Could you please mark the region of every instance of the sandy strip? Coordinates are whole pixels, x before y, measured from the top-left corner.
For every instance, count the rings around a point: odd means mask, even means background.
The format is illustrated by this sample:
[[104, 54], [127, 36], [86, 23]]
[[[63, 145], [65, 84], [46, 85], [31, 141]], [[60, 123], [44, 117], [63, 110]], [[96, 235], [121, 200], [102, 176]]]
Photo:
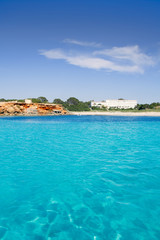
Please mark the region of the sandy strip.
[[149, 116], [160, 117], [160, 112], [119, 112], [121, 111], [117, 112], [119, 111], [113, 112], [100, 112], [96, 111], [92, 112], [93, 111], [89, 112], [85, 111], [87, 112], [70, 112], [71, 115], [91, 115], [106, 116]]

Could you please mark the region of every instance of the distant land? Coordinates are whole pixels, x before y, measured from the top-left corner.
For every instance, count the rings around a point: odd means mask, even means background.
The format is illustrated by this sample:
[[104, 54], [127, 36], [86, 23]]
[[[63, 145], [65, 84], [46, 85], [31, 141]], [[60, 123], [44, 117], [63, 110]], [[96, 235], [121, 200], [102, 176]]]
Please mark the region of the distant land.
[[[64, 101], [59, 98], [54, 99], [53, 102], [49, 102], [46, 97], [40, 97], [36, 98], [20, 99], [8, 99], [0, 98], [0, 116], [7, 115], [46, 115], [62, 115], [66, 114], [77, 115], [109, 115], [132, 116], [160, 116], [160, 102], [154, 102], [150, 104], [146, 103], [147, 104], [135, 104], [135, 106], [131, 108], [127, 107], [128, 108], [123, 108], [123, 104], [132, 102], [137, 100], [125, 100], [122, 98], [117, 100], [108, 100], [99, 102], [89, 101], [84, 102], [74, 97], [71, 97]], [[107, 103], [110, 101], [111, 104], [113, 102], [118, 104], [122, 102], [121, 108], [115, 105], [109, 108], [105, 107], [106, 101]]]

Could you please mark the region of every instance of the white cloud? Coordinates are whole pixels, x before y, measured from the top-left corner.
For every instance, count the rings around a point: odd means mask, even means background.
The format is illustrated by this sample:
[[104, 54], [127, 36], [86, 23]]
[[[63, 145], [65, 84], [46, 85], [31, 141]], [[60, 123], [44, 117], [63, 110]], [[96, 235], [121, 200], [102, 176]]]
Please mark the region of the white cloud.
[[135, 46], [115, 47], [114, 47], [110, 49], [106, 49], [92, 52], [89, 54], [82, 54], [70, 52], [65, 51], [61, 49], [41, 50], [39, 55], [42, 55], [50, 59], [59, 59], [63, 60], [72, 65], [78, 66], [80, 67], [98, 70], [114, 71], [118, 72], [135, 73], [144, 73], [145, 67], [148, 66], [152, 66], [154, 63], [152, 57], [147, 55], [141, 51], [139, 47], [136, 44]]
[[39, 51], [40, 55], [44, 55], [46, 57], [50, 59], [65, 59], [65, 55], [63, 51], [60, 49], [54, 49], [50, 50], [47, 50], [49, 51], [43, 50], [41, 50]]
[[85, 42], [72, 39], [66, 39], [62, 41], [65, 43], [68, 43], [77, 45], [85, 47], [98, 47], [96, 48], [101, 47], [101, 44], [100, 43], [92, 42]]
[[140, 47], [136, 45], [134, 46], [116, 47], [114, 47], [110, 49], [105, 49], [100, 51], [96, 51], [92, 54], [96, 55], [100, 55], [107, 56], [111, 57], [115, 59], [126, 60], [128, 60], [133, 63], [139, 66], [140, 65], [153, 65], [154, 63], [152, 57], [149, 56], [141, 52]]
[[73, 55], [65, 52], [59, 49], [53, 49], [51, 50], [42, 50], [40, 51], [40, 55], [42, 55], [50, 59], [60, 59], [64, 60], [68, 63], [73, 65], [85, 68], [95, 69], [97, 70], [104, 69], [108, 71], [129, 72], [132, 73], [136, 72], [139, 73], [143, 73], [143, 69], [136, 65], [123, 65], [117, 64], [112, 61], [101, 58], [96, 57], [92, 56], [82, 55]]

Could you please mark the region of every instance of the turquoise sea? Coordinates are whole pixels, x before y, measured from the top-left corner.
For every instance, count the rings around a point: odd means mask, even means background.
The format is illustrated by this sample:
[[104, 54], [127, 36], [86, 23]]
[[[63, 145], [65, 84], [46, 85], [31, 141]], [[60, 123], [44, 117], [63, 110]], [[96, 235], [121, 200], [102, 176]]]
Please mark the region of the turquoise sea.
[[160, 117], [128, 117], [96, 116], [48, 116], [46, 117], [6, 117], [0, 118], [0, 239], [9, 240], [160, 240]]

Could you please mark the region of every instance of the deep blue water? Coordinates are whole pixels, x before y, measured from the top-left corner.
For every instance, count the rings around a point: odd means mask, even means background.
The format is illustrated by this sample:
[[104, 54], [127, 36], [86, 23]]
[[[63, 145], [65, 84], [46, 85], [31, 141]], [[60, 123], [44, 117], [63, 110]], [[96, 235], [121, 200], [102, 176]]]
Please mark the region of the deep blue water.
[[9, 240], [106, 240], [160, 240], [160, 117], [122, 117], [100, 116], [54, 116], [52, 117], [16, 117], [0, 118], [0, 239]]

